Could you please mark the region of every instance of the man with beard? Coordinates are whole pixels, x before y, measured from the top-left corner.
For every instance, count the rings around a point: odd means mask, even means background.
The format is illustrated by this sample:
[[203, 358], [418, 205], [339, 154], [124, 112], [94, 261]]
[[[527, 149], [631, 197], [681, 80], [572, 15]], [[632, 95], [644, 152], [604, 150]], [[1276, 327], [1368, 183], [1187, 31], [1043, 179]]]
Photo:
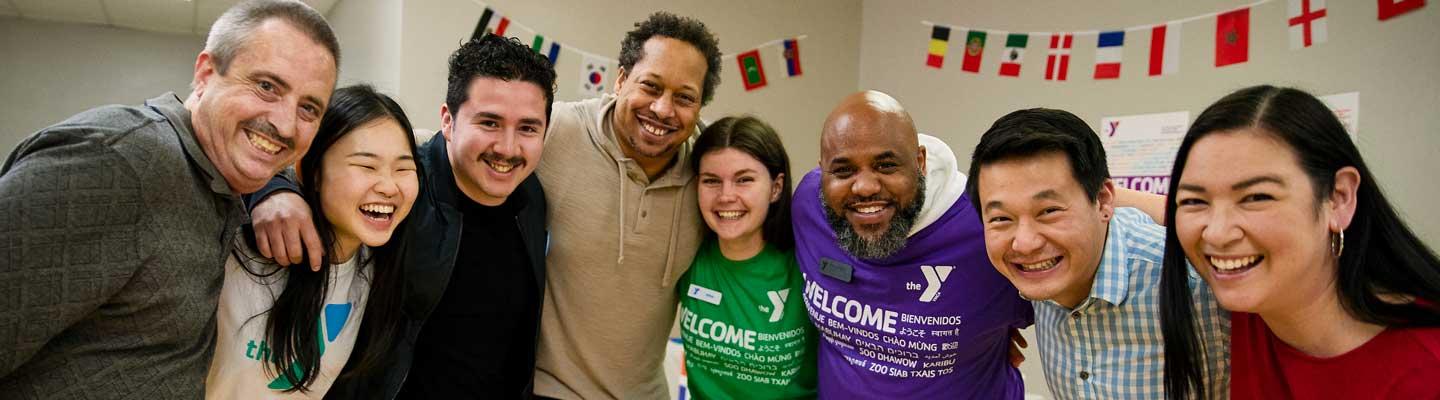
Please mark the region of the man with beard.
[[955, 398], [1018, 399], [1024, 397], [1021, 376], [1009, 359], [1011, 330], [1028, 326], [1032, 320], [1031, 306], [987, 261], [979, 217], [964, 194], [966, 177], [959, 172], [949, 147], [934, 137], [918, 135], [911, 118], [895, 99], [883, 93], [872, 91], [849, 95], [828, 117], [822, 130], [820, 167], [806, 175], [796, 188], [793, 207], [798, 262], [806, 280], [805, 305], [824, 338], [818, 346], [820, 398]]

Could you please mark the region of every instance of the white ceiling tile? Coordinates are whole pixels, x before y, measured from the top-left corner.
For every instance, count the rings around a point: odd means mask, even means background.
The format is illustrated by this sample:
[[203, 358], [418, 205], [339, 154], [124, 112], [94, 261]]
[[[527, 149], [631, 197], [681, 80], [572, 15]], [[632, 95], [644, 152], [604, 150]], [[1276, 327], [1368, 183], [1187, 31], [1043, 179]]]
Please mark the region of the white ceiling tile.
[[106, 16], [99, 0], [10, 0], [16, 6], [18, 13], [28, 18], [55, 21], [100, 24], [107, 24]]
[[194, 25], [194, 3], [182, 0], [103, 0], [112, 24], [121, 27], [154, 31], [190, 33]]
[[11, 4], [8, 0], [0, 0], [0, 15], [10, 16], [14, 16], [19, 15], [17, 11]]
[[194, 0], [198, 8], [196, 24], [195, 33], [202, 34], [207, 34], [210, 26], [222, 14], [231, 7], [239, 3], [239, 0]]

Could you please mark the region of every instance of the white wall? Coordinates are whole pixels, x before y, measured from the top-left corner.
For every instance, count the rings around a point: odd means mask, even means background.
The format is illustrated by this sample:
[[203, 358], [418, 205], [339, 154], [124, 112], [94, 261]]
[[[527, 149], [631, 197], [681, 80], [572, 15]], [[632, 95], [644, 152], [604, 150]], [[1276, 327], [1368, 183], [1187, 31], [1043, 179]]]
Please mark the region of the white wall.
[[331, 8], [327, 17], [340, 42], [342, 59], [339, 81], [340, 87], [358, 83], [369, 83], [382, 92], [393, 95], [399, 93], [401, 51], [400, 42], [402, 32], [400, 22], [401, 0], [342, 0]]
[[[860, 4], [858, 0], [812, 0], [707, 2], [698, 0], [602, 2], [578, 0], [533, 1], [515, 0], [492, 0], [490, 5], [516, 21], [570, 46], [617, 59], [621, 40], [626, 32], [653, 11], [666, 10], [703, 20], [719, 39], [722, 52], [733, 55], [770, 40], [807, 34], [809, 38], [800, 42], [803, 77], [786, 78], [785, 65], [774, 47], [761, 50], [769, 86], [745, 93], [734, 57], [722, 59], [722, 81], [711, 104], [702, 109], [702, 117], [710, 121], [737, 113], [755, 114], [770, 123], [782, 134], [796, 171], [802, 173], [817, 164], [819, 128], [833, 103], [854, 90], [858, 79]], [[484, 8], [468, 0], [404, 1], [400, 100], [417, 127], [434, 129], [439, 127], [439, 106], [443, 102], [446, 85], [446, 58], [472, 31]], [[562, 52], [557, 65], [557, 100], [576, 100], [583, 58], [574, 52]], [[512, 25], [506, 34], [522, 36], [522, 42], [530, 43], [531, 36]]]
[[934, 132], [947, 141], [962, 160], [967, 160], [981, 134], [999, 117], [1017, 109], [1042, 106], [1069, 110], [1089, 122], [1098, 132], [1101, 117], [1188, 110], [1193, 119], [1204, 107], [1235, 89], [1262, 83], [1299, 87], [1319, 95], [1359, 91], [1361, 108], [1357, 144], [1387, 193], [1413, 229], [1433, 246], [1440, 246], [1440, 209], [1430, 205], [1440, 194], [1434, 177], [1440, 170], [1433, 161], [1440, 152], [1440, 80], [1435, 77], [1440, 68], [1440, 7], [1433, 5], [1385, 22], [1377, 21], [1374, 1], [1328, 1], [1329, 42], [1307, 49], [1290, 51], [1286, 32], [1286, 1], [1276, 0], [1252, 9], [1249, 63], [1214, 68], [1214, 18], [1184, 24], [1179, 75], [1158, 78], [1145, 77], [1149, 32], [1127, 32], [1121, 78], [1110, 82], [1092, 80], [1096, 36], [1076, 37], [1068, 82], [1046, 82], [1043, 77], [1048, 38], [1031, 38], [1019, 79], [996, 76], [1003, 38], [988, 39], [980, 76], [960, 71], [964, 32], [953, 32], [943, 71], [923, 66], [931, 29], [919, 22], [923, 21], [1015, 31], [1104, 30], [1156, 23], [1219, 11], [1252, 2], [1248, 0], [1220, 0], [1199, 2], [1122, 0], [1060, 1], [1032, 0], [970, 0], [961, 4], [944, 0], [889, 1], [865, 0], [859, 86], [888, 91], [908, 107], [921, 131]]
[[194, 61], [204, 45], [203, 37], [195, 35], [163, 34], [91, 25], [47, 22], [0, 17], [0, 105], [0, 151], [7, 154], [23, 139], [36, 131], [85, 110], [107, 104], [142, 104], [144, 100], [172, 90], [182, 97], [188, 95]]

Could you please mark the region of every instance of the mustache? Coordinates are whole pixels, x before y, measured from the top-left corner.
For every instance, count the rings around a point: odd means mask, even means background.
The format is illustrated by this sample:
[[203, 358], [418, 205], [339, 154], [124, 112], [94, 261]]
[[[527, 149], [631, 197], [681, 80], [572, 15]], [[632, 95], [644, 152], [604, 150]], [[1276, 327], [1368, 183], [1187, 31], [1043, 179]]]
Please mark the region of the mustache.
[[492, 151], [483, 153], [480, 155], [480, 159], [484, 161], [495, 162], [501, 162], [516, 166], [523, 165], [526, 161], [522, 156], [516, 156], [506, 157]]
[[268, 139], [284, 145], [289, 148], [295, 148], [293, 139], [283, 137], [279, 135], [278, 130], [274, 125], [263, 119], [256, 118], [247, 120], [241, 122], [241, 128], [247, 130], [255, 132], [266, 136]]
[[875, 194], [877, 195], [863, 196], [855, 196], [847, 197], [842, 204], [848, 207], [858, 203], [873, 202], [881, 202], [894, 203], [895, 201], [892, 197], [883, 195]]

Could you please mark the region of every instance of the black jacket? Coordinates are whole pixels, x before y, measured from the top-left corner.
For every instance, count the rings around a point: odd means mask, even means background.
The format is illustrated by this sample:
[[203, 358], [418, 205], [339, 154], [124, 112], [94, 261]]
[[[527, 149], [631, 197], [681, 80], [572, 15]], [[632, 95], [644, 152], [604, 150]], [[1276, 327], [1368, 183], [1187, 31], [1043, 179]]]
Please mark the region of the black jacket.
[[[453, 171], [448, 160], [447, 144], [442, 134], [438, 133], [419, 147], [417, 157], [424, 172], [419, 194], [410, 213], [405, 237], [409, 246], [406, 259], [403, 304], [404, 320], [400, 329], [400, 336], [390, 351], [389, 364], [378, 376], [372, 375], [358, 379], [339, 378], [327, 393], [326, 398], [374, 398], [391, 399], [397, 395], [409, 374], [416, 342], [426, 321], [444, 294], [456, 262], [464, 218], [457, 206], [463, 195], [455, 190]], [[534, 312], [539, 315], [543, 306], [543, 295], [545, 288], [545, 257], [548, 241], [546, 202], [540, 180], [532, 173], [510, 196], [519, 196], [523, 204], [516, 217], [516, 222], [536, 279], [537, 288]], [[298, 192], [298, 187], [288, 179], [277, 177], [252, 197], [260, 199], [276, 190], [290, 190]], [[527, 387], [523, 393], [516, 393], [515, 398], [528, 398], [534, 387]], [[363, 350], [356, 348], [347, 367], [357, 360], [356, 356]], [[538, 339], [540, 318], [531, 330]], [[526, 368], [534, 370], [534, 357]]]

